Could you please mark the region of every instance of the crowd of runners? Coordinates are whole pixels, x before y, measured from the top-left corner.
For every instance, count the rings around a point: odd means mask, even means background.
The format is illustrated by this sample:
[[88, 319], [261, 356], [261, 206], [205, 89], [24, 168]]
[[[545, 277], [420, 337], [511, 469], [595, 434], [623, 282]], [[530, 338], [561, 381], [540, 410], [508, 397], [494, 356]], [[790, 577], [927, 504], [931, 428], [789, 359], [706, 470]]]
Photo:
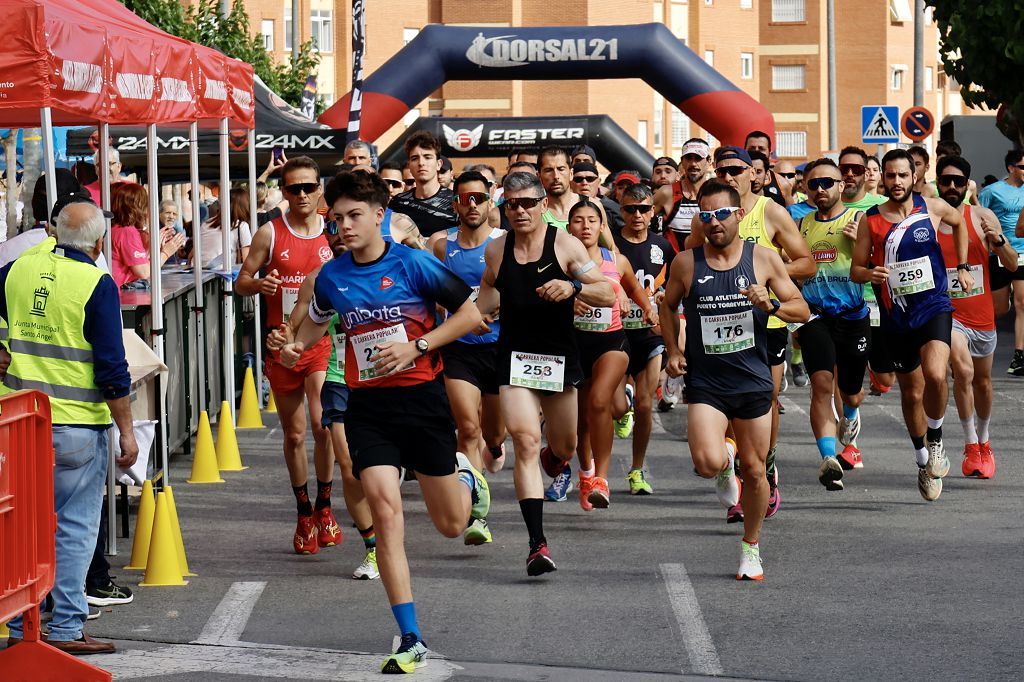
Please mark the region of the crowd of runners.
[[[488, 478], [513, 458], [515, 492], [523, 516], [527, 575], [538, 576], [557, 569], [544, 526], [544, 504], [576, 498], [583, 511], [607, 514], [614, 496], [656, 494], [644, 462], [656, 410], [687, 409], [689, 454], [696, 474], [712, 480], [727, 521], [743, 524], [737, 579], [762, 580], [759, 544], [762, 522], [780, 510], [779, 394], [790, 380], [811, 390], [810, 424], [821, 458], [819, 481], [828, 491], [840, 491], [849, 472], [867, 465], [857, 443], [866, 384], [878, 395], [897, 382], [911, 448], [907, 463], [924, 500], [937, 501], [950, 468], [942, 433], [950, 381], [964, 434], [962, 475], [992, 478], [996, 460], [989, 442], [996, 317], [1016, 306], [1015, 353], [1008, 373], [1024, 377], [1024, 280], [1017, 270], [1024, 253], [1024, 157], [1015, 150], [1006, 155], [1007, 178], [978, 190], [956, 143], [940, 142], [934, 162], [924, 148], [890, 151], [879, 159], [854, 146], [801, 166], [772, 161], [771, 136], [754, 130], [741, 148], [690, 139], [679, 160], [659, 157], [651, 169], [619, 171], [603, 184], [594, 150], [552, 147], [512, 154], [504, 177], [487, 165], [469, 166], [456, 176], [433, 135], [419, 131], [406, 140], [407, 165], [372, 167], [369, 147], [357, 142], [346, 148], [343, 170], [330, 179], [307, 157], [292, 158], [281, 170], [280, 183], [289, 209], [256, 232], [236, 286], [240, 295], [262, 294], [269, 310], [266, 369], [284, 431], [284, 456], [297, 507], [294, 552], [309, 555], [340, 542], [342, 531], [331, 504], [334, 465], [340, 467], [345, 506], [366, 547], [354, 579], [382, 579], [402, 640], [381, 666], [386, 673], [412, 672], [428, 653], [417, 620], [404, 544], [402, 482], [415, 480], [436, 530], [473, 546], [490, 543]], [[631, 438], [631, 464], [625, 481], [609, 480], [614, 438]], [[305, 440], [311, 425], [317, 488], [310, 498]]]

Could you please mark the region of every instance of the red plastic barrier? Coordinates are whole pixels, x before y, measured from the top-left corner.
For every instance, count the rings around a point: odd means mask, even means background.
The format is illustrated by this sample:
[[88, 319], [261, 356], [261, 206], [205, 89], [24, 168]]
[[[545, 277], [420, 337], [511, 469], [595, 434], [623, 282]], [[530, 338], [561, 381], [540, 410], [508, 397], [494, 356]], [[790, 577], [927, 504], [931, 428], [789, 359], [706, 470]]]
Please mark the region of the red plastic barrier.
[[39, 604], [54, 584], [56, 515], [53, 500], [53, 475], [54, 459], [50, 405], [46, 395], [37, 391], [21, 391], [0, 397], [0, 623], [23, 612], [23, 641], [0, 652], [0, 679], [9, 680], [111, 680], [110, 673], [90, 665], [40, 641]]

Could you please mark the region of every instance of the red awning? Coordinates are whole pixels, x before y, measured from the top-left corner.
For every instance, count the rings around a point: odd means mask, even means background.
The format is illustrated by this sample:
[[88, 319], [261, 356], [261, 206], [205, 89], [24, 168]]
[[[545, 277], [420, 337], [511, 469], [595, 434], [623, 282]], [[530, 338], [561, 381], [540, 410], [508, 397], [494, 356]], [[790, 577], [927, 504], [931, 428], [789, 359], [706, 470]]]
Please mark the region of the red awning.
[[101, 121], [117, 124], [167, 124], [228, 117], [235, 126], [253, 127], [253, 66], [210, 49], [167, 34], [142, 20], [116, 0], [4, 0], [0, 5], [0, 25], [5, 27], [5, 44], [0, 53], [0, 127], [39, 127], [39, 108], [51, 106], [54, 125], [92, 124]]

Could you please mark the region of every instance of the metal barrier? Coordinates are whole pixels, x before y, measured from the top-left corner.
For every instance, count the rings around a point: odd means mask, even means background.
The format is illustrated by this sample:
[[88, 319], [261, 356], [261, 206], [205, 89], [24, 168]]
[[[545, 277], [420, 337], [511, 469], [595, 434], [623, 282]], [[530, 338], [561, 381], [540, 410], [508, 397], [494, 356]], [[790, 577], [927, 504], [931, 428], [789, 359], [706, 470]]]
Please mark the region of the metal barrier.
[[40, 619], [39, 604], [54, 584], [56, 515], [54, 511], [53, 484], [54, 457], [50, 405], [46, 395], [37, 391], [19, 391], [0, 398], [0, 623], [23, 613], [23, 641], [0, 652], [0, 677], [4, 680], [111, 680], [110, 674], [40, 641]]

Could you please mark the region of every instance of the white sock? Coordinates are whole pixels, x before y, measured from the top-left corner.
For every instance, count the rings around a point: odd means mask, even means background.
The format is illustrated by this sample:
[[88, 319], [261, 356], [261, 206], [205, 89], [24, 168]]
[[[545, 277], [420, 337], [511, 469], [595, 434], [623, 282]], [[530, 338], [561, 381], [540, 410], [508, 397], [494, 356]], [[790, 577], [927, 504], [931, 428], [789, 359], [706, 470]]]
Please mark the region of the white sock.
[[924, 466], [927, 464], [929, 456], [927, 448], [922, 448], [915, 450], [915, 458], [918, 466]]
[[589, 478], [595, 476], [596, 466], [593, 460], [591, 466], [588, 470], [584, 470], [580, 466], [579, 471], [580, 478]]
[[977, 417], [977, 437], [980, 442], [984, 443], [989, 441], [989, 428], [990, 418], [984, 418]]
[[975, 429], [974, 416], [972, 415], [967, 418], [960, 421], [964, 431], [965, 441], [968, 444], [977, 444], [979, 441], [979, 436]]
[[938, 429], [942, 427], [944, 419], [944, 417], [940, 417], [939, 419], [933, 419], [927, 416], [927, 427], [930, 429]]

